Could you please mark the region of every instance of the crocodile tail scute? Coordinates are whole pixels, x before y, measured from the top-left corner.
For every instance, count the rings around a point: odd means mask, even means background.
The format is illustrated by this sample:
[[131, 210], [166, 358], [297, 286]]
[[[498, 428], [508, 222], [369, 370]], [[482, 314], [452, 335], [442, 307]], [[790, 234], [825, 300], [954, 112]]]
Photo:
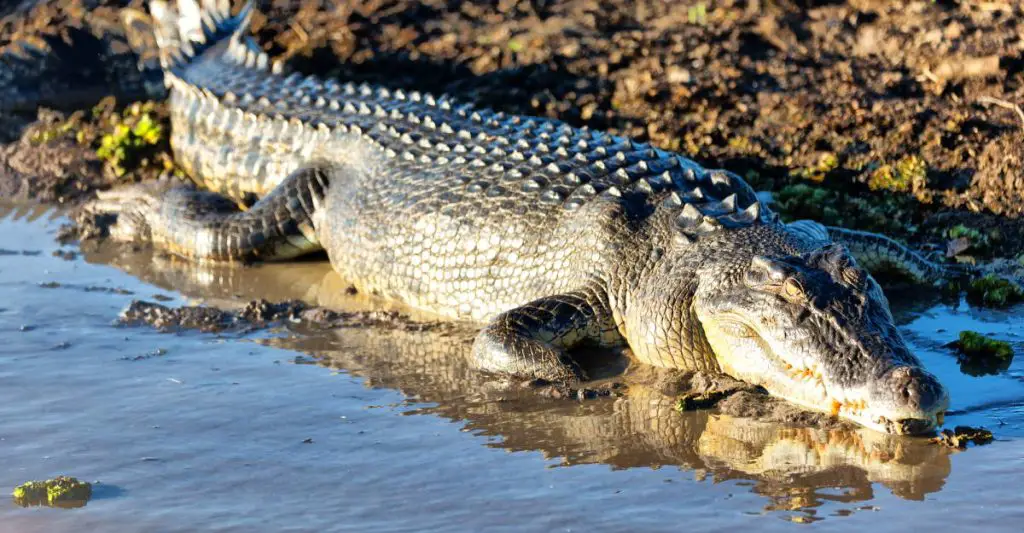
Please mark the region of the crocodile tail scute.
[[163, 0], [152, 0], [149, 5], [154, 22], [154, 32], [160, 52], [160, 61], [164, 69], [171, 72], [187, 67], [193, 60], [209, 50], [219, 47], [228, 59], [242, 66], [278, 72], [283, 68], [279, 63], [271, 62], [266, 54], [262, 52], [249, 35], [249, 29], [254, 9], [252, 0], [248, 0], [236, 15], [231, 15], [229, 0], [177, 0], [175, 9]]

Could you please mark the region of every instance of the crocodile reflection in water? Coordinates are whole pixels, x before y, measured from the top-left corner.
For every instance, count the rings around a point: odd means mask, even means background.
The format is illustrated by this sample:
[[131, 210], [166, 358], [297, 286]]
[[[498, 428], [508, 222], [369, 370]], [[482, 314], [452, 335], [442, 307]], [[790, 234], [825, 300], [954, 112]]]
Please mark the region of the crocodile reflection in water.
[[[705, 411], [676, 412], [675, 399], [625, 373], [626, 391], [623, 397], [598, 399], [581, 403], [537, 398], [532, 392], [488, 389], [487, 377], [473, 370], [469, 361], [473, 331], [451, 329], [404, 331], [381, 328], [349, 328], [333, 331], [303, 331], [295, 337], [270, 339], [269, 344], [315, 355], [317, 363], [361, 377], [367, 386], [395, 389], [408, 396], [414, 404], [425, 403], [413, 411], [463, 422], [474, 434], [498, 437], [487, 444], [515, 451], [538, 451], [567, 465], [598, 463], [618, 468], [675, 466], [694, 473], [700, 479], [754, 481], [751, 491], [769, 498], [768, 510], [812, 511], [829, 500], [846, 503], [873, 499], [873, 483], [880, 483], [902, 498], [919, 499], [942, 488], [951, 468], [948, 451], [919, 439], [888, 435], [862, 428], [823, 429], [791, 426]], [[327, 266], [317, 262], [244, 268], [152, 258], [149, 252], [129, 252], [103, 247], [86, 255], [86, 261], [111, 264], [152, 284], [174, 289], [193, 299], [222, 306], [238, 306], [253, 298], [300, 299], [319, 305], [350, 310], [389, 305], [344, 295], [344, 283]]]

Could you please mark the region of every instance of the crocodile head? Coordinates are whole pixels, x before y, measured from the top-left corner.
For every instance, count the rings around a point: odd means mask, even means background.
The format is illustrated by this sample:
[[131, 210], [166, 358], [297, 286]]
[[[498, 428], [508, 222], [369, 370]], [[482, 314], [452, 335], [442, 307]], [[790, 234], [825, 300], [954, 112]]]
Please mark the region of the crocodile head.
[[722, 370], [736, 377], [762, 386], [774, 395], [816, 410], [824, 410], [886, 433], [915, 434], [930, 432], [940, 424], [949, 402], [946, 390], [909, 350], [894, 323], [886, 298], [873, 278], [857, 266], [844, 246], [832, 244], [812, 252], [800, 254], [757, 255], [722, 282], [701, 285], [693, 307]]

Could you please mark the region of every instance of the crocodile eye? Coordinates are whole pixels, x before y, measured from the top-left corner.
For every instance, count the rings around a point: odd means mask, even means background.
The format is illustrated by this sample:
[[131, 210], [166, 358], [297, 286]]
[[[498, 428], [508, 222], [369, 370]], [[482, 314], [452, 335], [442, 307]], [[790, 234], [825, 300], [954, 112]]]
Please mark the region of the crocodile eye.
[[782, 293], [783, 297], [790, 301], [797, 302], [806, 300], [806, 294], [800, 282], [791, 277], [791, 278], [786, 279], [782, 286]]

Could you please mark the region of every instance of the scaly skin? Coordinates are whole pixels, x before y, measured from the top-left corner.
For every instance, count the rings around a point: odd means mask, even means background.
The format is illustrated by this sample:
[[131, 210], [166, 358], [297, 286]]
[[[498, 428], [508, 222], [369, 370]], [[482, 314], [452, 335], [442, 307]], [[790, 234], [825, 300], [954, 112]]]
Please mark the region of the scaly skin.
[[[222, 5], [204, 7], [209, 24], [199, 24], [198, 7], [184, 0], [180, 18], [160, 3], [152, 4], [171, 100], [174, 149], [178, 160], [196, 182], [224, 196], [178, 188], [164, 194], [147, 185], [104, 195], [91, 209], [121, 214], [114, 236], [150, 241], [160, 248], [199, 261], [245, 261], [288, 258], [324, 248], [338, 273], [359, 289], [447, 317], [485, 323], [474, 344], [474, 361], [484, 370], [568, 383], [586, 377], [569, 352], [581, 344], [628, 345], [637, 361], [662, 367], [724, 371], [790, 400], [893, 433], [927, 432], [940, 423], [949, 395], [909, 351], [895, 327], [879, 286], [831, 236], [849, 237], [869, 257], [913, 258], [896, 264], [924, 281], [942, 270], [890, 241], [829, 230], [812, 222], [783, 225], [742, 179], [726, 171], [705, 169], [683, 157], [608, 134], [575, 128], [556, 121], [507, 115], [432, 96], [286, 75], [243, 35], [249, 11], [230, 19]], [[260, 198], [245, 212], [233, 207]]]

